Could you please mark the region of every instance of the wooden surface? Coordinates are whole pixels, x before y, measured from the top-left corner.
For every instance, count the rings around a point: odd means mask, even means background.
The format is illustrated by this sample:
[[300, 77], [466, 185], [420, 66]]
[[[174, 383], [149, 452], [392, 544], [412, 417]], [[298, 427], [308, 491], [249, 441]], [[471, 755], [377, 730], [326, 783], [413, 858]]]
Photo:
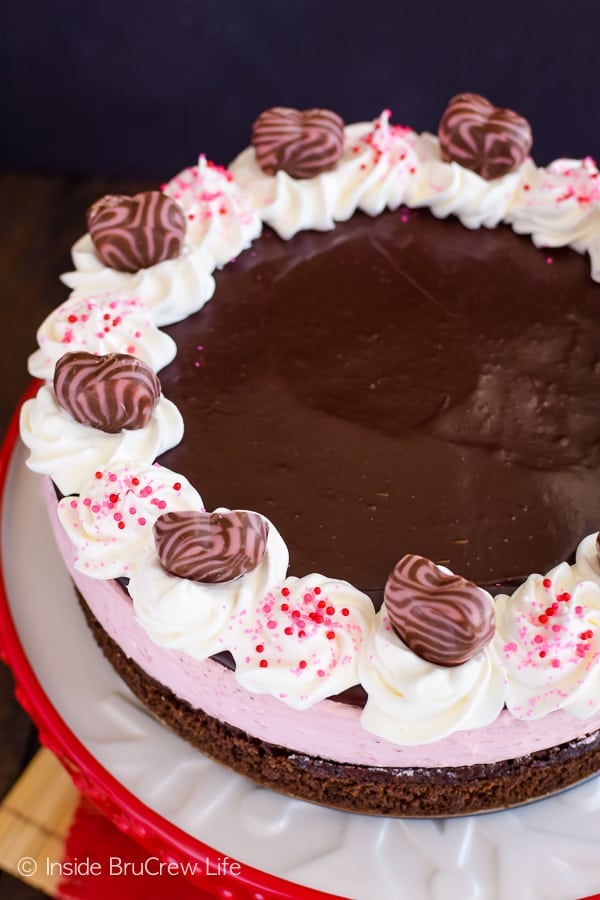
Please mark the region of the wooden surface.
[[[35, 333], [38, 326], [52, 309], [67, 298], [68, 290], [59, 280], [60, 273], [70, 268], [69, 247], [85, 230], [85, 213], [90, 203], [107, 192], [131, 193], [151, 185], [136, 183], [116, 183], [93, 179], [70, 179], [65, 177], [0, 173], [0, 336], [0, 434], [4, 434], [12, 413], [31, 379], [26, 368], [28, 355], [36, 349]], [[37, 735], [34, 727], [14, 699], [12, 675], [0, 661], [0, 801], [5, 797], [38, 748]], [[0, 899], [5, 900], [30, 900], [44, 895], [0, 870]], [[40, 804], [46, 799], [40, 795]]]

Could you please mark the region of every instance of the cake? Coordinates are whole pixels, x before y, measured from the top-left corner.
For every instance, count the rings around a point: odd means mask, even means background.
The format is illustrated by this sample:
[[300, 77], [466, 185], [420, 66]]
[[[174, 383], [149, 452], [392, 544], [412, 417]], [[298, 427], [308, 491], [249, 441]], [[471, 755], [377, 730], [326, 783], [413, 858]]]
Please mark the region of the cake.
[[600, 193], [594, 160], [559, 160], [543, 168], [532, 162], [532, 130], [522, 117], [471, 93], [451, 99], [436, 136], [391, 123], [387, 109], [373, 122], [346, 125], [334, 111], [272, 108], [254, 122], [251, 145], [226, 169], [203, 158], [152, 193], [101, 198], [87, 213], [88, 231], [73, 248], [74, 270], [62, 277], [71, 294], [39, 327], [29, 372], [44, 383], [21, 411], [21, 430], [30, 468], [41, 474], [52, 527], [90, 627], [110, 663], [154, 715], [204, 752], [268, 788], [339, 809], [395, 817], [457, 815], [511, 807], [566, 788], [600, 770], [600, 564], [598, 537], [600, 434], [597, 399], [600, 382]]

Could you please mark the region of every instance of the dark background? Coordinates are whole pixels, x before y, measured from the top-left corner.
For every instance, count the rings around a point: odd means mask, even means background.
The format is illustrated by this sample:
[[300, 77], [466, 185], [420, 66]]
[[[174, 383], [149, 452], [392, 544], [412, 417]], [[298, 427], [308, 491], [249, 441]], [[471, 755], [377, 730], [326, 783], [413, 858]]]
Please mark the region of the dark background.
[[599, 72], [600, 3], [596, 0], [506, 0], [497, 4], [478, 0], [387, 2], [379, 0], [171, 0], [106, 0], [100, 4], [71, 0], [3, 1], [0, 35], [0, 121], [2, 125], [0, 168], [60, 171], [162, 179], [193, 163], [199, 152], [224, 165], [247, 143], [251, 122], [266, 106], [331, 107], [349, 121], [375, 118], [384, 106], [392, 109], [395, 122], [434, 131], [449, 97], [460, 91], [475, 91], [530, 118], [534, 135], [534, 157], [541, 165], [558, 156], [600, 155]]

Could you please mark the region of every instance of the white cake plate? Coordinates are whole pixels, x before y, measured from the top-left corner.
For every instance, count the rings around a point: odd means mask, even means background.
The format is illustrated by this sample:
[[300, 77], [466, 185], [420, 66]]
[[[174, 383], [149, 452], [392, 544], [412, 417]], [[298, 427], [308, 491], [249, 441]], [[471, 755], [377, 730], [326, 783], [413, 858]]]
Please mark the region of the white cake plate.
[[[6, 477], [2, 508], [2, 554], [8, 622], [0, 618], [0, 644], [17, 680], [20, 699], [40, 728], [42, 740], [58, 753], [80, 787], [104, 809], [118, 825], [148, 847], [159, 848], [162, 858], [195, 859], [205, 866], [203, 888], [221, 898], [319, 898], [324, 892], [357, 900], [571, 900], [600, 891], [600, 776], [558, 795], [511, 811], [440, 820], [401, 820], [342, 813], [287, 798], [258, 787], [202, 755], [149, 716], [106, 661], [87, 629], [69, 578], [56, 551], [43, 504], [39, 479], [25, 468], [25, 450], [18, 440], [14, 422], [4, 447]], [[222, 878], [210, 880], [205, 869], [208, 861], [225, 867]], [[225, 856], [238, 861], [241, 869], [232, 873]]]

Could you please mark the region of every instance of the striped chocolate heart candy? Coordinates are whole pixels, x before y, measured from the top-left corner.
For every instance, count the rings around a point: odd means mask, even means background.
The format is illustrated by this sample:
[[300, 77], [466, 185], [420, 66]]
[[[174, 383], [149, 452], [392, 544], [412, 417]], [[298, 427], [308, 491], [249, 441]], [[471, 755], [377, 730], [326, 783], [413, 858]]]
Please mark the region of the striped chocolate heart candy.
[[285, 107], [273, 107], [263, 112], [255, 121], [252, 128], [252, 141], [259, 166], [267, 175], [275, 175], [280, 169], [296, 179], [310, 179], [335, 167], [342, 153], [344, 138], [344, 123], [340, 116], [331, 110], [311, 109], [302, 111]]
[[164, 513], [160, 515], [153, 526], [155, 543], [162, 566], [170, 573], [196, 582], [212, 584], [227, 582], [239, 578], [256, 568], [264, 557], [268, 533], [268, 522], [256, 513], [247, 511], [207, 512], [189, 510]]
[[94, 203], [87, 211], [87, 226], [97, 254], [105, 265], [119, 271], [132, 273], [180, 255], [186, 230], [186, 221], [183, 211], [175, 201], [158, 191], [148, 191], [133, 196], [115, 195], [106, 195]]
[[385, 605], [392, 625], [397, 634], [414, 653], [429, 662], [448, 667], [460, 665], [475, 655], [492, 639], [495, 629], [495, 609], [492, 597], [476, 585], [460, 576], [443, 572], [431, 560], [415, 555], [406, 555], [397, 564], [387, 580], [384, 595]]
[[142, 428], [148, 423], [160, 395], [161, 387], [157, 376], [147, 364], [138, 358], [125, 354], [111, 354], [100, 356], [81, 351], [64, 354], [56, 364], [54, 376], [54, 389], [58, 403], [78, 422], [101, 430], [108, 433], [116, 433], [124, 429], [134, 430]]
[[528, 121], [511, 110], [498, 108], [485, 98], [474, 93], [463, 93], [452, 98], [440, 121], [438, 134], [442, 159], [447, 162], [454, 161], [489, 180], [500, 177], [517, 169], [529, 154], [532, 144], [532, 134]]

